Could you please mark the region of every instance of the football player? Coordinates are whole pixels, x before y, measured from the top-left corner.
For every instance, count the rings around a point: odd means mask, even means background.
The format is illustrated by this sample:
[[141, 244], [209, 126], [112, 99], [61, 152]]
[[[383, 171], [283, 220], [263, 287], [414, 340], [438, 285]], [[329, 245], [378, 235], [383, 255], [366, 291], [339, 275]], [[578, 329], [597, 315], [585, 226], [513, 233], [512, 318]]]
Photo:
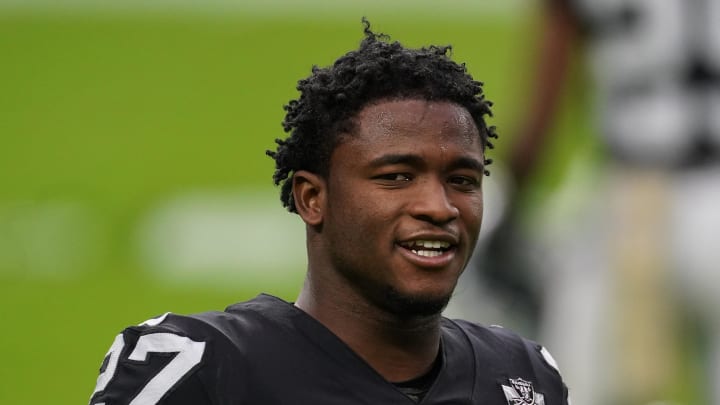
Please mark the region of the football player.
[[496, 132], [484, 122], [492, 104], [484, 98], [481, 85], [468, 74], [464, 66], [450, 60], [448, 45], [409, 49], [373, 32], [365, 20], [365, 36], [358, 49], [341, 56], [331, 67], [313, 69], [310, 76], [298, 82], [300, 97], [288, 103], [283, 128], [290, 135], [267, 154], [277, 163], [273, 181], [281, 187], [281, 202], [290, 212], [298, 214], [306, 225], [308, 264], [306, 280], [294, 304], [266, 294], [229, 307], [224, 311], [185, 316], [166, 314], [122, 331], [115, 339], [105, 359], [90, 403], [94, 405], [213, 404], [567, 404], [568, 391], [546, 349], [505, 329], [443, 318], [442, 313], [475, 246], [483, 214], [482, 180], [490, 161], [484, 154]]

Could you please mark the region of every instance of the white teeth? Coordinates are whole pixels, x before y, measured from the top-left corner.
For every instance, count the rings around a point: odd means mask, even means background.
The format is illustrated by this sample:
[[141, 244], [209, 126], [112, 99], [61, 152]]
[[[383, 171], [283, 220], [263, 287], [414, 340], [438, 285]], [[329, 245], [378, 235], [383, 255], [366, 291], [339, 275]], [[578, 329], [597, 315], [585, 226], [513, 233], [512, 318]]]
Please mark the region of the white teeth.
[[442, 255], [443, 252], [439, 251], [418, 250], [417, 250], [412, 250], [412, 252], [420, 256], [429, 257], [436, 257]]
[[401, 244], [405, 247], [408, 248], [415, 254], [419, 256], [428, 257], [437, 257], [443, 255], [446, 251], [443, 249], [447, 249], [452, 245], [448, 242], [433, 240], [413, 240]]
[[441, 241], [419, 240], [414, 241], [410, 241], [408, 244], [409, 247], [413, 247], [415, 246], [429, 248], [437, 249], [442, 248], [444, 249], [449, 247], [451, 243]]

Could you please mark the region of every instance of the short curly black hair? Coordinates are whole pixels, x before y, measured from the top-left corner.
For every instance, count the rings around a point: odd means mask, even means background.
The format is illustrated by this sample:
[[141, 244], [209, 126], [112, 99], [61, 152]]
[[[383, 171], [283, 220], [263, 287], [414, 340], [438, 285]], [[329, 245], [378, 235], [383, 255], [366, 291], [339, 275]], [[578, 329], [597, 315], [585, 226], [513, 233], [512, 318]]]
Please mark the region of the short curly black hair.
[[[497, 138], [495, 127], [486, 125], [485, 116], [491, 116], [492, 103], [484, 98], [482, 83], [474, 80], [469, 74], [464, 64], [458, 64], [450, 59], [451, 46], [431, 46], [418, 49], [408, 49], [398, 42], [389, 42], [389, 36], [372, 32], [368, 20], [363, 18], [365, 38], [361, 42], [359, 49], [349, 52], [335, 61], [333, 65], [325, 68], [313, 67], [310, 76], [298, 82], [299, 99], [291, 101], [284, 107], [287, 113], [282, 124], [285, 131], [291, 135], [285, 139], [276, 139], [277, 151], [267, 150], [266, 154], [275, 160], [276, 168], [273, 179], [276, 186], [282, 183], [280, 196], [283, 206], [291, 212], [297, 213], [292, 193], [292, 177], [297, 170], [305, 170], [325, 176], [329, 174], [329, 163], [331, 154], [340, 141], [340, 134], [352, 133], [354, 123], [351, 119], [372, 101], [384, 99], [419, 98], [429, 100], [454, 102], [464, 107], [471, 115], [479, 131], [483, 150], [494, 147], [489, 138]], [[485, 159], [485, 165], [491, 164], [491, 159]]]

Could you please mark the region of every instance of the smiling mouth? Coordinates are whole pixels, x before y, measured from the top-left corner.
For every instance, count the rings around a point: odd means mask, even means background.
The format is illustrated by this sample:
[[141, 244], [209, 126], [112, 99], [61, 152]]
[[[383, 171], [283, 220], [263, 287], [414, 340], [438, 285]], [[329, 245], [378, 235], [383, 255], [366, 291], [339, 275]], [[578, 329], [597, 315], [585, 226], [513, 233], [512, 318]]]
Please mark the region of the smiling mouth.
[[449, 243], [444, 241], [422, 240], [416, 240], [399, 243], [400, 246], [412, 252], [413, 254], [424, 257], [437, 257], [442, 255], [451, 249], [452, 245]]

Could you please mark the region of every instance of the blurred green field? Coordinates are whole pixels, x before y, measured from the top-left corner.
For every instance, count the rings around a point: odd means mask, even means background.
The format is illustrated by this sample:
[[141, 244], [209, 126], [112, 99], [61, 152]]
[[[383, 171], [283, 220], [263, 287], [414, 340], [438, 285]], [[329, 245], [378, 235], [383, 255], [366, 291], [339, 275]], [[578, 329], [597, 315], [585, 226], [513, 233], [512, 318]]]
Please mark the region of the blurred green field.
[[[138, 228], [151, 212], [176, 197], [197, 192], [274, 195], [266, 202], [285, 216], [271, 186], [272, 161], [263, 154], [281, 136], [282, 105], [295, 96], [295, 82], [308, 74], [313, 63], [324, 65], [356, 46], [362, 35], [358, 9], [333, 15], [299, 16], [232, 13], [228, 15], [58, 12], [0, 9], [0, 298], [0, 317], [4, 329], [0, 337], [0, 404], [76, 404], [88, 401], [100, 363], [115, 334], [124, 327], [169, 310], [179, 314], [219, 308], [265, 291], [293, 300], [302, 280], [304, 265], [302, 258], [291, 268], [213, 273], [212, 282], [178, 282], [171, 273], [157, 273], [138, 254]], [[502, 128], [512, 125], [512, 116], [523, 102], [519, 90], [526, 84], [527, 36], [532, 27], [531, 13], [478, 15], [474, 18], [434, 18], [431, 13], [394, 16], [362, 9], [378, 29], [410, 45], [453, 43], [457, 60], [465, 61], [474, 75], [487, 83], [486, 92], [496, 104], [495, 124]], [[279, 257], [289, 250], [287, 245], [272, 246]], [[243, 229], [251, 238], [256, 228]]]

